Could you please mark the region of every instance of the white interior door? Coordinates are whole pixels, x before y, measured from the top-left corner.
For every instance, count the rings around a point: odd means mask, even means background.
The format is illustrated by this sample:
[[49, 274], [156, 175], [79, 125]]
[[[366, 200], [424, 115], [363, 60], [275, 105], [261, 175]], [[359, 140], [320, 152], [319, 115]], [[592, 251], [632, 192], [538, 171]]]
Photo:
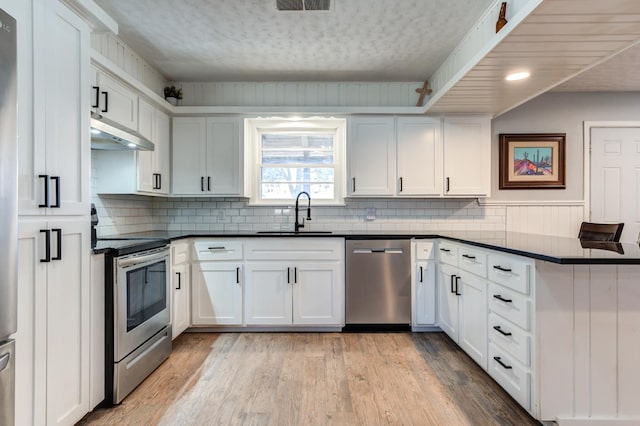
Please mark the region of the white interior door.
[[624, 228], [620, 241], [627, 242], [637, 242], [640, 229], [640, 127], [631, 127], [627, 128], [591, 128], [591, 161], [590, 181], [591, 192], [591, 222], [624, 222]]

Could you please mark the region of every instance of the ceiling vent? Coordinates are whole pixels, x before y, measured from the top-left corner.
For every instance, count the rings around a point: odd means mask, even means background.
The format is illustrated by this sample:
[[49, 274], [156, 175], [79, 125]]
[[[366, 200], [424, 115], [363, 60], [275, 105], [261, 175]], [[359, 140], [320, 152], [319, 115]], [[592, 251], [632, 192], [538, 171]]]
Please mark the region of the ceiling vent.
[[278, 10], [283, 11], [326, 11], [330, 10], [330, 0], [276, 0], [276, 6]]

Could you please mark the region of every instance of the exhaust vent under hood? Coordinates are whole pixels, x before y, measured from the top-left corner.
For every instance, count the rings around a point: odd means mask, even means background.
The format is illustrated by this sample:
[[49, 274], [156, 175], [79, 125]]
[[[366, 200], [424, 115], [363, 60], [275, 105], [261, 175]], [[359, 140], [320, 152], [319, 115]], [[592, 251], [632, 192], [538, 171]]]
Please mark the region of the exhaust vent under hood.
[[133, 134], [123, 129], [116, 127], [98, 119], [91, 118], [91, 148], [98, 150], [134, 150], [153, 151], [155, 147], [152, 142], [138, 135]]

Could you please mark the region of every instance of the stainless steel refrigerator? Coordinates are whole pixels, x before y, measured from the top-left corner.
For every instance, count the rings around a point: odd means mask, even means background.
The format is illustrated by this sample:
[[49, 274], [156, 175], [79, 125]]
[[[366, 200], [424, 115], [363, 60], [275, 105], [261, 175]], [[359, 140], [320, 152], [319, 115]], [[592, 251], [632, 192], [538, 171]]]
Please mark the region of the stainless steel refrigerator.
[[0, 8], [0, 426], [14, 425], [15, 385], [15, 346], [11, 336], [17, 329], [17, 169], [17, 79], [16, 20]]

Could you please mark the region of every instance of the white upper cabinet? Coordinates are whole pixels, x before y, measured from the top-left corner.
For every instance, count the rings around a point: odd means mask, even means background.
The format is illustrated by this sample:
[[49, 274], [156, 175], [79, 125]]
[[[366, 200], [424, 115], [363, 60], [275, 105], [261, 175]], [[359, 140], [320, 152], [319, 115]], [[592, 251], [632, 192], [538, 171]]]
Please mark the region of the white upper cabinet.
[[[34, 114], [34, 129], [33, 138], [23, 138], [20, 143], [18, 168], [19, 174], [19, 215], [83, 215], [89, 213], [90, 185], [89, 115], [85, 113], [90, 102], [85, 87], [89, 82], [89, 30], [87, 24], [62, 6], [55, 12], [47, 11], [47, 17], [43, 21], [47, 29], [38, 32], [34, 38], [34, 54], [45, 66], [34, 68]], [[53, 9], [53, 4], [47, 6]]]
[[394, 197], [488, 196], [490, 189], [490, 118], [485, 116], [471, 116], [449, 117], [443, 119], [423, 116], [392, 117], [388, 116], [354, 117], [350, 118], [348, 146], [349, 179], [347, 183], [349, 196]]
[[205, 196], [220, 195], [241, 195], [242, 181], [242, 129], [240, 117], [175, 117], [173, 121], [173, 146], [172, 159], [173, 163], [172, 184], [172, 193], [178, 195], [201, 195]]
[[397, 124], [397, 196], [439, 196], [442, 192], [442, 164], [440, 160], [442, 156], [441, 129], [440, 119], [425, 117], [398, 117]]
[[393, 196], [395, 192], [395, 125], [393, 117], [382, 116], [378, 117], [354, 117], [349, 120], [348, 153], [348, 196]]
[[122, 83], [111, 77], [102, 71], [92, 67], [95, 77], [92, 88], [91, 111], [96, 114], [109, 121], [133, 131], [138, 131], [138, 95]]
[[462, 116], [458, 117], [444, 117], [444, 171], [445, 181], [444, 196], [490, 196], [491, 163], [490, 152], [490, 130], [491, 126], [490, 119], [485, 116]]

